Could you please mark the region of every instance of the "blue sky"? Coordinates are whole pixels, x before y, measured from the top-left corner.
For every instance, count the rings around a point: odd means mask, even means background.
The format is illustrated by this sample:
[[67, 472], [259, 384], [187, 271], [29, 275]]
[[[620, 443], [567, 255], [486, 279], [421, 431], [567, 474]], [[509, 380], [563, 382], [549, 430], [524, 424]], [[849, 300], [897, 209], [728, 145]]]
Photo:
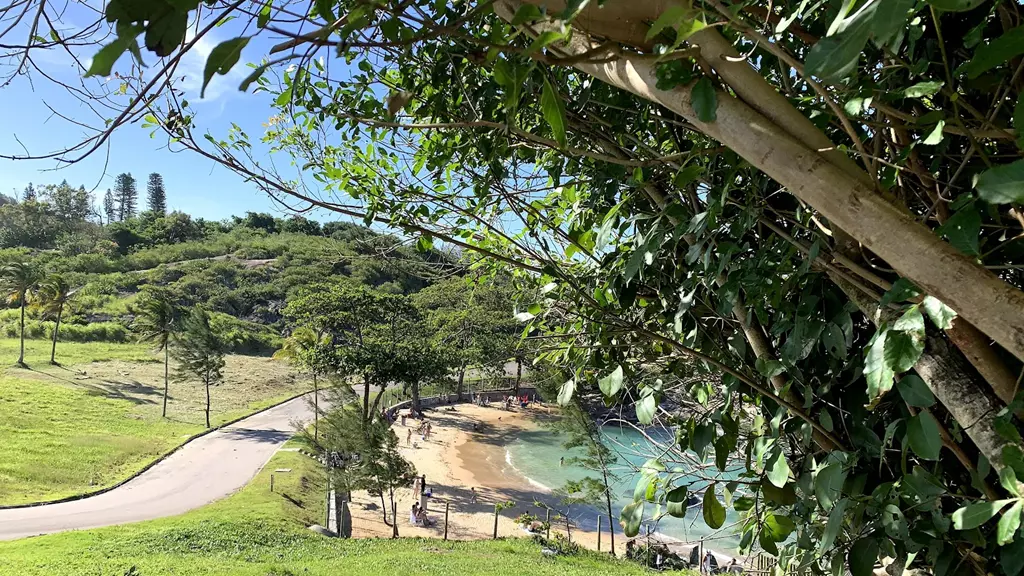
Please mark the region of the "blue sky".
[[[268, 211], [280, 215], [280, 211], [265, 195], [233, 173], [204, 158], [189, 152], [174, 153], [165, 148], [166, 138], [150, 137], [151, 130], [136, 124], [119, 128], [106, 146], [79, 163], [59, 168], [54, 160], [28, 161], [0, 160], [0, 194], [20, 193], [30, 181], [35, 184], [58, 183], [65, 178], [72, 186], [84, 185], [100, 198], [120, 172], [131, 172], [138, 182], [141, 196], [149, 173], [158, 171], [164, 177], [169, 208], [210, 219], [221, 219], [248, 211]], [[4, 111], [0, 125], [0, 154], [45, 153], [79, 141], [87, 131], [63, 119], [53, 116], [44, 103], [76, 120], [97, 125], [97, 116], [66, 93], [65, 89], [36, 74], [30, 78], [22, 75], [0, 91], [0, 110]], [[204, 37], [182, 61], [178, 70], [186, 77], [180, 84], [196, 113], [198, 135], [208, 131], [216, 136], [224, 136], [231, 121], [237, 123], [255, 140], [263, 133], [262, 125], [272, 111], [267, 96], [241, 93], [236, 87], [251, 70], [244, 63], [260, 61], [271, 42], [254, 39], [245, 50], [239, 64], [226, 76], [215, 76], [203, 100], [198, 95], [205, 58], [214, 46], [241, 33], [240, 26], [234, 27], [232, 22]], [[36, 55], [41, 67], [64, 80], [79, 80], [70, 56], [50, 52]], [[156, 63], [156, 57], [148, 53], [144, 60], [151, 65]], [[115, 69], [122, 68], [130, 58], [126, 53]], [[80, 56], [88, 58], [90, 50]], [[73, 14], [65, 22], [73, 20]]]

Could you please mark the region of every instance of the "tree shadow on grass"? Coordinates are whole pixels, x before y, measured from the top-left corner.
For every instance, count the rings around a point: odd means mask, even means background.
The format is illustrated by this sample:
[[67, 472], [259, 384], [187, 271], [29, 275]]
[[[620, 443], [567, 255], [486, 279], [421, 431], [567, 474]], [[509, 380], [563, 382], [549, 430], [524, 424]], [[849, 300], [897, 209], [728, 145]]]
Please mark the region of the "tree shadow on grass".
[[101, 380], [102, 384], [96, 384], [83, 380], [71, 379], [30, 367], [26, 367], [27, 370], [36, 374], [57, 380], [77, 388], [84, 389], [87, 395], [127, 401], [137, 405], [152, 404], [156, 401], [143, 396], [162, 395], [162, 391], [134, 380], [121, 381], [111, 380]]

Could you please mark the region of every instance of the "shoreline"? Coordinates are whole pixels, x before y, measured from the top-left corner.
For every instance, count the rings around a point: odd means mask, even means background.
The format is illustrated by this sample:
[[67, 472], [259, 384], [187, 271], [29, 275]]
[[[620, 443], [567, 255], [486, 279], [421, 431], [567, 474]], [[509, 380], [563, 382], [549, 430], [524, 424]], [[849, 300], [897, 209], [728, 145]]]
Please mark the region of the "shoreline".
[[[543, 520], [546, 511], [535, 502], [563, 510], [551, 488], [519, 471], [509, 460], [507, 448], [521, 433], [539, 429], [542, 425], [537, 419], [551, 415], [551, 408], [534, 404], [528, 409], [502, 410], [496, 402], [486, 407], [464, 402], [450, 407], [440, 406], [427, 412], [425, 420], [432, 424], [432, 435], [425, 440], [415, 432], [421, 421], [408, 418], [404, 426], [397, 417], [393, 428], [399, 438], [400, 451], [415, 467], [418, 475], [426, 475], [426, 486], [432, 490], [432, 497], [427, 500], [428, 517], [436, 523], [431, 527], [414, 526], [408, 521], [409, 510], [416, 500], [410, 488], [395, 492], [400, 536], [443, 537], [446, 503], [448, 511], [448, 538], [456, 540], [493, 538], [494, 529], [494, 507], [496, 503], [513, 501], [517, 505], [500, 513], [497, 525], [498, 537], [527, 537], [532, 536], [513, 521], [515, 517], [528, 512]], [[391, 537], [391, 527], [384, 524], [380, 498], [371, 498], [364, 491], [352, 494], [353, 537]], [[571, 541], [591, 550], [599, 549], [595, 515], [607, 516], [594, 507], [579, 505], [571, 509]], [[652, 532], [650, 538], [676, 550], [696, 545], [659, 532]], [[616, 517], [613, 523], [616, 554], [624, 555], [628, 539], [621, 531]], [[566, 522], [551, 520], [551, 536], [566, 535]], [[608, 551], [610, 543], [609, 526], [605, 522], [602, 529], [601, 550]], [[710, 548], [722, 566], [734, 557]], [[641, 541], [647, 535], [635, 537]]]

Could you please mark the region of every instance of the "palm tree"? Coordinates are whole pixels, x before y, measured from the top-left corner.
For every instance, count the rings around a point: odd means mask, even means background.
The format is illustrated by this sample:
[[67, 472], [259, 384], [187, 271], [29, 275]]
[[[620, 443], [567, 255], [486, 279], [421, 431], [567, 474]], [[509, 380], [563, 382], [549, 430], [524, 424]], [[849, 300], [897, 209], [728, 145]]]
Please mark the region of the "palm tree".
[[27, 301], [31, 293], [36, 287], [40, 279], [40, 274], [37, 268], [24, 261], [9, 263], [0, 269], [0, 290], [9, 304], [20, 304], [21, 313], [20, 318], [20, 354], [17, 364], [24, 367], [25, 312]]
[[66, 279], [61, 274], [52, 274], [41, 282], [37, 292], [38, 298], [37, 304], [42, 311], [43, 315], [55, 319], [55, 324], [52, 339], [51, 357], [50, 364], [56, 365], [55, 356], [55, 351], [58, 339], [58, 334], [64, 309], [78, 289], [72, 289]]
[[163, 405], [162, 416], [166, 418], [168, 396], [169, 368], [169, 345], [176, 329], [176, 314], [175, 305], [165, 293], [156, 292], [142, 298], [139, 305], [134, 311], [136, 315], [133, 326], [139, 334], [139, 340], [155, 344], [158, 352], [163, 351], [165, 364]]
[[321, 356], [321, 352], [328, 350], [331, 344], [331, 339], [330, 335], [320, 336], [311, 329], [306, 327], [301, 327], [294, 330], [284, 342], [281, 349], [272, 356], [278, 359], [284, 359], [300, 369], [310, 371], [313, 377], [314, 427], [314, 439], [318, 439], [318, 419], [319, 415], [318, 400], [319, 391], [318, 386], [318, 375], [322, 369], [318, 360]]

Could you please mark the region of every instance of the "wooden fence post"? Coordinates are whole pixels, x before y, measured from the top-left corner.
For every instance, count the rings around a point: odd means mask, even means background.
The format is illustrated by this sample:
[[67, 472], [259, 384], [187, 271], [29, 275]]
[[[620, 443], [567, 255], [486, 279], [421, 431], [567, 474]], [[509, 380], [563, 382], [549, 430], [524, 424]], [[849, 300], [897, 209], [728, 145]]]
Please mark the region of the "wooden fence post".
[[494, 511], [493, 539], [497, 539], [498, 535], [498, 523], [499, 509], [498, 504], [495, 504]]
[[445, 511], [444, 530], [444, 534], [443, 539], [446, 540], [448, 539], [448, 533], [449, 511], [449, 502], [445, 501]]
[[597, 530], [598, 534], [597, 541], [597, 549], [600, 553], [601, 549], [602, 531], [602, 524], [603, 516], [598, 515], [597, 520]]
[[271, 474], [270, 477], [270, 492], [274, 493], [274, 474]]
[[546, 511], [545, 523], [546, 525], [546, 539], [550, 541], [550, 516], [551, 512], [549, 507]]
[[[337, 531], [337, 537], [342, 538], [342, 495], [337, 491], [335, 491], [334, 496], [335, 518], [335, 527]], [[398, 520], [396, 519], [392, 518], [393, 523]]]

